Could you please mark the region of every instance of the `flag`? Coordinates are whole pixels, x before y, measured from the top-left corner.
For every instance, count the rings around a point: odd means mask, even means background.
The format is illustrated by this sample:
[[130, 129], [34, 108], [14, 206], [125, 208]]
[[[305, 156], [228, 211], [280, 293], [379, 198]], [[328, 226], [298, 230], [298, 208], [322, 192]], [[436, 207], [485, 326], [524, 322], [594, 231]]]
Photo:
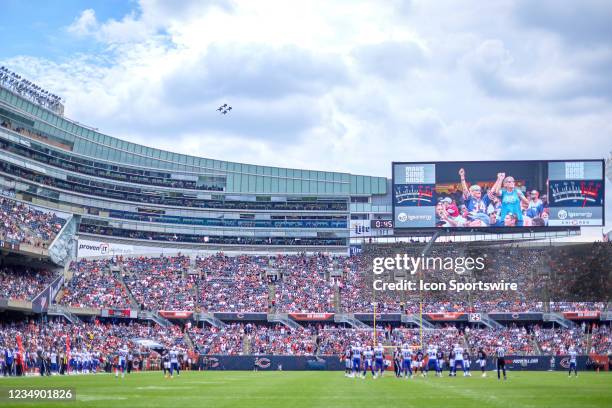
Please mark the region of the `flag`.
[[68, 373], [70, 369], [70, 340], [69, 336], [66, 336], [66, 369]]
[[25, 372], [27, 368], [26, 363], [26, 358], [23, 346], [21, 334], [17, 334], [16, 338], [20, 357], [20, 361], [17, 363], [22, 365], [22, 373], [26, 373]]

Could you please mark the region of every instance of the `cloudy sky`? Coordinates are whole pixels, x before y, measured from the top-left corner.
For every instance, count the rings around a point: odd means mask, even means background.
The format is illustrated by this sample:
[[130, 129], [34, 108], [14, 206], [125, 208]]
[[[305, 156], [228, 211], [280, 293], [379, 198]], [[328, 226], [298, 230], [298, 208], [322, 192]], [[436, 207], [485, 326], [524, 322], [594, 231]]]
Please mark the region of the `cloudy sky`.
[[[116, 137], [173, 151], [239, 162], [389, 176], [391, 160], [414, 160], [604, 158], [612, 151], [612, 2], [605, 0], [573, 1], [556, 0], [526, 1], [305, 1], [231, 0], [189, 1], [151, 0], [129, 1], [105, 0], [92, 1], [62, 0], [62, 8], [47, 1], [2, 0], [0, 63], [66, 98], [66, 115]], [[214, 109], [225, 102], [235, 108], [225, 117]]]

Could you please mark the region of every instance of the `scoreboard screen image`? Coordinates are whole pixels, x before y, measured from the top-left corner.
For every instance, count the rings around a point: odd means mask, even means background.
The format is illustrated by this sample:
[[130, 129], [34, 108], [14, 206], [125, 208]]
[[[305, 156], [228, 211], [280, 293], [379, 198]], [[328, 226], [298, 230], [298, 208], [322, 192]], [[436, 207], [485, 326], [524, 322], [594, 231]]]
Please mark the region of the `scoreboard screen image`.
[[604, 160], [590, 160], [517, 161], [424, 162], [420, 163], [396, 162], [392, 164], [392, 190], [394, 229], [427, 228], [535, 228], [558, 227], [604, 226], [604, 209]]

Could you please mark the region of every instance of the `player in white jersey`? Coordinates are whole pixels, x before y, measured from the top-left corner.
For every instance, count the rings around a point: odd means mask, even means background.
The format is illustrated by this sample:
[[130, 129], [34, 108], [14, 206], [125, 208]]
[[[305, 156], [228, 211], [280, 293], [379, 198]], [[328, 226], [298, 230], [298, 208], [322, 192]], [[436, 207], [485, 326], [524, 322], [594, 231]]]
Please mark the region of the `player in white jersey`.
[[367, 373], [368, 369], [371, 371], [373, 378], [376, 378], [376, 375], [374, 369], [373, 361], [373, 357], [374, 353], [372, 347], [366, 347], [363, 352], [363, 357], [364, 361], [362, 377], [365, 378]]
[[129, 352], [127, 345], [124, 344], [122, 348], [117, 352], [118, 356], [118, 361], [115, 372], [117, 378], [119, 374], [119, 371], [121, 371], [121, 377], [123, 378], [125, 377], [126, 361], [127, 355]]
[[51, 368], [51, 374], [54, 375], [58, 374], [57, 356], [57, 352], [54, 350], [52, 350], [50, 354]]
[[577, 377], [577, 353], [574, 347], [572, 345], [569, 350], [570, 362], [568, 377], [571, 377], [571, 373], [574, 369], [575, 377]]
[[502, 346], [501, 342], [499, 342], [496, 350], [497, 362], [497, 372], [498, 380], [500, 380], [500, 370], [503, 371], [504, 380], [506, 380], [507, 379], [505, 366], [505, 350]]
[[375, 366], [375, 370], [377, 374], [377, 375], [382, 377], [385, 369], [384, 364], [384, 348], [383, 346], [380, 342], [374, 349]]
[[471, 358], [467, 350], [464, 353], [464, 360], [466, 376], [472, 377], [471, 376], [470, 368], [471, 366]]
[[354, 377], [358, 377], [360, 372], [361, 364], [361, 360], [362, 348], [360, 344], [356, 343], [352, 348], [352, 372], [351, 376]]
[[92, 373], [96, 375], [97, 371], [100, 361], [100, 356], [99, 352], [95, 352], [93, 353], [92, 354]]
[[170, 378], [174, 378], [174, 370], [176, 370], [177, 374], [177, 376], [180, 375], [178, 357], [178, 352], [174, 347], [170, 350], [169, 354], [170, 360]]
[[460, 364], [463, 371], [463, 377], [467, 376], [466, 365], [465, 367], [464, 356], [464, 349], [457, 344], [455, 344], [454, 347], [455, 359], [455, 363], [453, 366], [453, 372], [454, 372], [453, 376], [456, 376], [456, 367], [459, 363]]
[[430, 369], [435, 370], [437, 374], [438, 370], [437, 351], [437, 347], [433, 346], [434, 345], [429, 345], [427, 351], [428, 360], [426, 368], [424, 371], [425, 376], [427, 376]]
[[408, 344], [404, 344], [400, 351], [402, 358], [402, 372], [405, 378], [413, 378], [412, 365], [412, 351]]

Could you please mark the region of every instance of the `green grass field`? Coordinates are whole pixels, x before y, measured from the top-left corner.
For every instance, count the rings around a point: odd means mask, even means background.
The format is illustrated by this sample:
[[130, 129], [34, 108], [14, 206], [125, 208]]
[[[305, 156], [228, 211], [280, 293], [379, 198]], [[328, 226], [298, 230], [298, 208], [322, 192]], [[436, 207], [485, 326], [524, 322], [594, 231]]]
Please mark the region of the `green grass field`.
[[39, 387], [75, 387], [77, 402], [16, 402], [0, 401], [1, 407], [49, 406], [86, 407], [238, 407], [242, 408], [259, 407], [266, 408], [333, 407], [370, 408], [381, 406], [397, 408], [412, 407], [424, 408], [429, 407], [459, 408], [464, 407], [503, 407], [507, 408], [528, 407], [540, 408], [545, 407], [612, 407], [612, 373], [579, 373], [578, 378], [569, 378], [563, 372], [510, 372], [507, 382], [499, 381], [490, 371], [485, 379], [475, 372], [473, 377], [397, 379], [391, 374], [378, 380], [345, 378], [342, 372], [280, 372], [211, 371], [207, 372], [186, 372], [173, 379], [165, 379], [160, 372], [135, 373], [121, 380], [107, 374], [80, 376], [67, 376], [16, 378], [0, 378], [0, 388]]

